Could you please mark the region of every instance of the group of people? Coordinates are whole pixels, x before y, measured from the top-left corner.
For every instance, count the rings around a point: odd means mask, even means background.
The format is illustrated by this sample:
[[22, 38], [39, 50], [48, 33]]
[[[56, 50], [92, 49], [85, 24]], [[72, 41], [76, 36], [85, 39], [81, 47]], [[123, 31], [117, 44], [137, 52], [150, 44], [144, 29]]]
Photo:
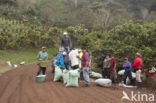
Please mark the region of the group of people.
[[[81, 50], [79, 50], [72, 48], [72, 44], [70, 39], [67, 35], [67, 32], [64, 32], [64, 36], [62, 40], [61, 45], [64, 49], [64, 53], [63, 51], [57, 58], [56, 65], [63, 69], [76, 69], [81, 68], [81, 69], [83, 72], [83, 77], [85, 81], [84, 86], [84, 87], [88, 87], [90, 84], [89, 74], [90, 66], [90, 57], [86, 49], [86, 48], [83, 47]], [[141, 82], [142, 84], [141, 77], [141, 69], [142, 65], [141, 54], [139, 53], [136, 54], [136, 60], [135, 58], [134, 63], [131, 67], [131, 63], [128, 60], [128, 58], [125, 58], [125, 60], [123, 64], [123, 69], [125, 69], [124, 76], [124, 81], [125, 85], [126, 83], [127, 76], [130, 80], [131, 84], [135, 83], [134, 82], [134, 80], [132, 76], [132, 66], [136, 74], [136, 78], [137, 84], [138, 89], [141, 89]], [[112, 80], [112, 82], [116, 83], [118, 82], [116, 68], [117, 64], [117, 60], [115, 59], [114, 55], [111, 55], [111, 59], [108, 54], [103, 62], [103, 66], [102, 73], [103, 78], [108, 78]], [[46, 51], [46, 47], [42, 47], [42, 51], [40, 51], [38, 55], [38, 59], [39, 63], [38, 64], [39, 66], [37, 74], [38, 75], [42, 72], [43, 75], [45, 75], [46, 67], [41, 66], [44, 65], [42, 64], [46, 65], [40, 61], [45, 61], [49, 59], [48, 55]]]
[[[69, 37], [67, 37], [67, 32], [64, 32], [64, 36], [62, 40], [61, 45], [64, 49], [64, 51], [58, 55], [56, 63], [53, 65], [59, 66], [63, 71], [63, 69], [67, 69], [67, 70], [71, 69], [75, 70], [76, 69], [81, 68], [85, 82], [84, 83], [84, 87], [88, 87], [90, 84], [89, 74], [90, 66], [90, 58], [88, 53], [85, 47], [82, 48], [78, 50], [78, 49], [71, 48], [71, 41]], [[45, 61], [49, 59], [48, 54], [46, 51], [46, 47], [42, 47], [42, 51], [40, 51], [37, 58], [39, 62], [38, 65], [39, 66], [38, 69], [37, 75], [38, 75], [42, 72], [43, 75], [45, 75], [46, 68], [46, 64], [44, 68], [42, 65], [42, 61]]]
[[[142, 63], [141, 54], [139, 53], [137, 53], [133, 65], [131, 65], [131, 64], [127, 57], [124, 59], [123, 68], [125, 70], [124, 75], [124, 84], [126, 84], [126, 79], [129, 78], [130, 82], [130, 84], [134, 84], [134, 78], [132, 76], [132, 68], [133, 68], [135, 75], [136, 73], [137, 88], [140, 89], [142, 88], [141, 72], [142, 67]], [[114, 57], [114, 54], [113, 56], [112, 54], [110, 59], [109, 55], [107, 55], [103, 62], [103, 67], [102, 72], [103, 78], [109, 78], [113, 81], [112, 82], [116, 83], [118, 82], [116, 69], [117, 61]]]

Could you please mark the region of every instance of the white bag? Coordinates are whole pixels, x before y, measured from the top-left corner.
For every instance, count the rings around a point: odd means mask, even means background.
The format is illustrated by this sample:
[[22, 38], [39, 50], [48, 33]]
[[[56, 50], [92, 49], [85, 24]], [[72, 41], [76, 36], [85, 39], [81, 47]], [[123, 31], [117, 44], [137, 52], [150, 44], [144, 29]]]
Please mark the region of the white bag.
[[63, 78], [64, 84], [66, 84], [69, 78], [69, 71], [65, 69], [64, 71], [63, 69]]
[[61, 71], [60, 67], [56, 66], [55, 67], [54, 80], [53, 81], [55, 82], [61, 79], [62, 75], [62, 69]]
[[102, 78], [102, 75], [100, 73], [92, 72], [90, 73], [90, 77], [100, 79], [98, 78]]
[[96, 82], [95, 83], [100, 86], [107, 87], [111, 87], [112, 83], [113, 82], [109, 79], [98, 79], [94, 81]]
[[125, 70], [120, 70], [118, 73], [118, 75], [124, 75]]
[[66, 86], [69, 87], [78, 87], [79, 86], [78, 82], [79, 74], [78, 70], [70, 70], [69, 72], [69, 76]]

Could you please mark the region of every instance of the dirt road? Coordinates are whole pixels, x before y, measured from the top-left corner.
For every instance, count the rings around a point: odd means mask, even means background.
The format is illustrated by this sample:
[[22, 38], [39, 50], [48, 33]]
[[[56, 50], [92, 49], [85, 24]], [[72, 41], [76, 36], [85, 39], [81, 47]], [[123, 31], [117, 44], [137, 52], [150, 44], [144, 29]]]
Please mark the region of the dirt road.
[[[138, 92], [134, 89], [127, 89], [120, 87], [117, 86], [117, 85], [110, 88], [105, 88], [97, 86], [93, 83], [92, 83], [90, 87], [86, 88], [81, 87], [83, 86], [82, 82], [80, 83], [80, 87], [76, 88], [72, 88], [66, 87], [61, 83], [58, 83], [52, 82], [53, 78], [53, 73], [52, 75], [50, 65], [47, 71], [47, 75], [46, 82], [42, 83], [38, 83], [35, 81], [35, 77], [37, 69], [37, 67], [34, 63], [33, 65], [24, 66], [7, 72], [1, 76], [0, 77], [0, 103], [130, 103], [128, 102], [133, 103], [135, 102], [125, 101], [127, 100], [121, 101], [122, 96], [123, 96], [122, 92], [123, 90], [128, 93], [132, 90], [136, 92]], [[146, 102], [136, 102], [139, 103], [148, 103]]]

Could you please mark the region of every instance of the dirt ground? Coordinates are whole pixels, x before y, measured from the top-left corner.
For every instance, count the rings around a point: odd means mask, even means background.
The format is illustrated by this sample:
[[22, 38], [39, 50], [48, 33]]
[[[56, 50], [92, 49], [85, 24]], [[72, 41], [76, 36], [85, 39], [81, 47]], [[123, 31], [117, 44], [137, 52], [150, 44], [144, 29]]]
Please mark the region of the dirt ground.
[[[106, 88], [97, 86], [93, 83], [91, 83], [91, 86], [87, 88], [82, 87], [84, 81], [80, 81], [80, 85], [78, 88], [70, 87], [65, 87], [62, 83], [56, 82], [58, 83], [53, 82], [53, 73], [52, 75], [50, 65], [47, 71], [47, 73], [46, 82], [42, 83], [36, 83], [35, 78], [37, 70], [37, 65], [35, 64], [31, 64], [33, 65], [24, 66], [7, 72], [0, 76], [0, 103], [133, 103], [135, 102], [126, 101], [128, 100], [121, 101], [122, 96], [123, 96], [122, 92], [124, 91], [129, 94], [131, 91], [138, 92], [136, 89], [127, 89], [117, 86], [119, 85], [114, 85], [110, 88]], [[141, 91], [145, 93], [149, 93], [151, 92], [144, 89]], [[149, 103], [147, 102], [136, 102], [139, 103]], [[152, 102], [155, 103], [156, 103], [156, 102]]]

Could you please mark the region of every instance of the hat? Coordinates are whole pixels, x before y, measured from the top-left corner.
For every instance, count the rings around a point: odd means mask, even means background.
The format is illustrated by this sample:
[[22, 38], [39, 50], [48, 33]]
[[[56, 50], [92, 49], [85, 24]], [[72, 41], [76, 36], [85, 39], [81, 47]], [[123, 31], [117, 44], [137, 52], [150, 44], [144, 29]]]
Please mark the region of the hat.
[[63, 35], [67, 35], [69, 33], [65, 32], [64, 31]]
[[65, 52], [62, 53], [64, 56], [68, 54]]
[[127, 56], [126, 58], [125, 56], [124, 60], [128, 60]]
[[46, 49], [45, 45], [44, 47], [43, 45], [42, 49]]
[[137, 51], [136, 56], [140, 56], [142, 55], [138, 52]]

